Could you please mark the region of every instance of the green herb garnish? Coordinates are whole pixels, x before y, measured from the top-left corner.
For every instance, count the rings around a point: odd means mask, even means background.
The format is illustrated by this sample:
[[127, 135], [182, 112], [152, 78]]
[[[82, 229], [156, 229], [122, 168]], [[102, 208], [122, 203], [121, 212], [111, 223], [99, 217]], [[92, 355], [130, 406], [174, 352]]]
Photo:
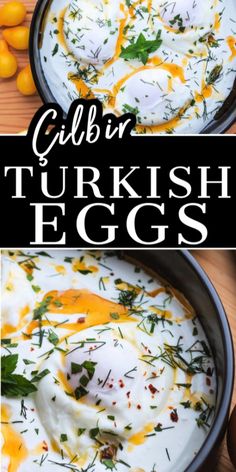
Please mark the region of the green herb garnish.
[[121, 48], [121, 52], [120, 57], [127, 60], [132, 59], [137, 59], [143, 63], [145, 65], [147, 62], [149, 54], [155, 51], [160, 47], [162, 43], [161, 36], [161, 31], [159, 30], [158, 32], [155, 40], [146, 40], [145, 36], [141, 33], [139, 35], [137, 41], [132, 43], [127, 47], [126, 48], [122, 47]]
[[55, 346], [59, 343], [59, 338], [56, 333], [52, 330], [51, 329], [49, 330], [48, 341], [51, 343]]
[[16, 374], [13, 373], [17, 366], [18, 358], [18, 354], [10, 354], [12, 355], [3, 356], [1, 359], [1, 383], [2, 395], [7, 397], [11, 397], [26, 396], [31, 393], [37, 391], [37, 389], [32, 383], [32, 382], [27, 379], [22, 375]]

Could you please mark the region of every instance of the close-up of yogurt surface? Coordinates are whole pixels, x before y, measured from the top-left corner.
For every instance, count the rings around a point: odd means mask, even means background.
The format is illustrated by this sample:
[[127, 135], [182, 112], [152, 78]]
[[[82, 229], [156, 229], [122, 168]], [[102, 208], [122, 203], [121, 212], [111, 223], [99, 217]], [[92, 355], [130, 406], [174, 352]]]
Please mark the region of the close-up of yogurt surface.
[[2, 472], [50, 472], [68, 470], [79, 472], [112, 470], [138, 472], [183, 472], [196, 456], [206, 439], [214, 420], [217, 389], [217, 377], [209, 343], [195, 311], [183, 294], [133, 262], [123, 258], [121, 252], [55, 250], [45, 251], [3, 251], [2, 261]]
[[41, 25], [41, 32], [38, 46], [42, 70], [47, 84], [55, 100], [67, 112], [72, 102], [77, 98], [97, 98], [103, 103], [104, 113], [113, 112], [117, 117], [127, 112], [135, 113], [137, 123], [133, 133], [142, 134], [198, 134], [212, 121], [232, 90], [235, 79], [236, 63], [236, 4], [234, 0], [177, 0], [172, 2], [161, 0], [75, 0], [51, 0], [48, 4]]

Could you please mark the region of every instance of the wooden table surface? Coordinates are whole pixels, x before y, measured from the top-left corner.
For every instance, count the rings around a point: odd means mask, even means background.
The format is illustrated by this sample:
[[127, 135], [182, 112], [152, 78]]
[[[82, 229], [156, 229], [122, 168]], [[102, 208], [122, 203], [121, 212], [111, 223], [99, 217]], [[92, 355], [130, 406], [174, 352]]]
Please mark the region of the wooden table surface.
[[[11, 133], [17, 133], [27, 128], [34, 114], [42, 103], [40, 98], [36, 95], [31, 97], [25, 97], [20, 94], [16, 88], [16, 82], [15, 77], [8, 79], [0, 79], [0, 134]], [[27, 18], [24, 24], [29, 25], [36, 0], [22, 0], [27, 8]], [[17, 57], [20, 71], [29, 61], [27, 52], [21, 51], [15, 51]], [[228, 132], [230, 134], [236, 134], [236, 122]], [[7, 0], [0, 0], [0, 5], [1, 5]]]
[[[236, 352], [236, 251], [229, 251], [221, 250], [223, 251], [207, 250], [194, 250], [192, 253], [201, 265], [211, 280], [217, 291], [222, 301], [228, 317], [232, 332], [234, 341], [235, 350]], [[225, 442], [224, 443], [223, 449], [218, 463], [217, 472], [231, 472], [236, 471], [231, 463], [227, 452], [227, 448]], [[235, 383], [232, 405], [236, 405], [236, 381]]]

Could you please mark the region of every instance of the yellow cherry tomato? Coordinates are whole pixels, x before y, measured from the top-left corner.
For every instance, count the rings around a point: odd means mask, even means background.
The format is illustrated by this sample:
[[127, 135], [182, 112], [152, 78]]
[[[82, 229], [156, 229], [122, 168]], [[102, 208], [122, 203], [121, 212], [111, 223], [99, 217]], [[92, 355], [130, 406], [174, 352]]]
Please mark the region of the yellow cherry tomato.
[[17, 27], [9, 28], [3, 30], [2, 35], [9, 45], [16, 49], [20, 50], [24, 50], [28, 48], [29, 38], [29, 28], [25, 26], [15, 26]]
[[17, 61], [14, 55], [9, 51], [8, 46], [5, 40], [0, 40], [0, 77], [3, 78], [9, 78], [11, 77], [16, 73], [17, 69]]
[[30, 65], [28, 65], [18, 74], [17, 78], [17, 82], [16, 80], [18, 90], [24, 95], [31, 95], [35, 94], [36, 90], [36, 87], [33, 78], [31, 70]]
[[23, 22], [25, 18], [26, 14], [26, 8], [22, 2], [18, 1], [10, 1], [3, 5], [0, 9], [0, 26], [16, 26]]

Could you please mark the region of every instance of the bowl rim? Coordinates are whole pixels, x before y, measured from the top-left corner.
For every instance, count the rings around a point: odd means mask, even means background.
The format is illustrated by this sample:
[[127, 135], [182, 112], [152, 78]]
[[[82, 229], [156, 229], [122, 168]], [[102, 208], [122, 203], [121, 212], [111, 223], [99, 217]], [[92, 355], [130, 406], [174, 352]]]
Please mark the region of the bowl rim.
[[[51, 0], [38, 0], [34, 8], [33, 14], [30, 27], [29, 48], [29, 56], [32, 73], [38, 92], [44, 104], [49, 103], [57, 103], [48, 85], [44, 75], [37, 46], [38, 42], [39, 27], [40, 26], [45, 12]], [[216, 113], [220, 116], [212, 119], [199, 133], [195, 133], [196, 136], [203, 134], [205, 135], [210, 134], [224, 134], [236, 121], [236, 78], [230, 95], [226, 99], [222, 107], [226, 109], [221, 113], [221, 109]], [[178, 136], [187, 136], [187, 134], [181, 134]], [[38, 37], [35, 37], [36, 33]]]
[[[235, 373], [235, 360], [233, 340], [231, 331], [227, 316], [219, 295], [210, 279], [200, 264], [190, 252], [186, 249], [171, 250], [167, 249], [163, 249], [164, 252], [177, 252], [179, 257], [185, 260], [185, 262], [193, 271], [197, 277], [200, 284], [206, 291], [209, 297], [217, 316], [221, 333], [224, 353], [225, 374], [223, 380], [223, 385], [222, 394], [219, 402], [217, 415], [215, 416], [210, 430], [206, 438], [198, 452], [192, 461], [183, 472], [201, 472], [206, 465], [207, 461], [210, 457], [212, 452], [216, 450], [222, 441], [223, 437], [226, 432], [233, 392]], [[132, 257], [132, 249], [130, 249], [128, 254]], [[138, 262], [138, 256], [133, 256]], [[155, 251], [155, 249], [146, 249], [150, 251]], [[148, 271], [148, 263], [146, 267]], [[187, 293], [183, 292], [187, 297]], [[124, 254], [127, 252], [124, 249]], [[171, 279], [168, 281], [171, 283]]]
[[218, 412], [214, 419], [210, 432], [196, 456], [187, 468], [185, 472], [193, 472], [200, 471], [212, 451], [222, 439], [222, 435], [225, 434], [226, 426], [228, 419], [232, 398], [234, 384], [235, 370], [235, 364], [234, 349], [232, 335], [226, 313], [220, 298], [216, 290], [208, 276], [197, 260], [195, 258], [188, 250], [181, 250], [180, 253], [185, 260], [193, 269], [199, 280], [204, 286], [217, 313], [221, 332], [224, 349], [225, 371], [225, 376], [223, 380], [223, 392], [219, 403]]

